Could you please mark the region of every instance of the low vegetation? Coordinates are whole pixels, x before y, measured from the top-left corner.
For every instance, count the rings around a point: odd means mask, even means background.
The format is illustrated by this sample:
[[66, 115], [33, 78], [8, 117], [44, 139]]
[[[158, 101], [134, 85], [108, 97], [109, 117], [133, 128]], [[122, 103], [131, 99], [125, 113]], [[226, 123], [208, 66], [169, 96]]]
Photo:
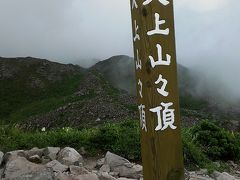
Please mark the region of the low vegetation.
[[[49, 146], [62, 146], [60, 147], [70, 146], [79, 149], [84, 146], [89, 155], [94, 155], [102, 152], [111, 151], [130, 159], [138, 161], [141, 159], [140, 146], [140, 129], [137, 121], [126, 121], [121, 123], [108, 123], [101, 126], [87, 129], [83, 129], [65, 128], [56, 130], [44, 131], [40, 130], [38, 131], [26, 132], [16, 127], [11, 128], [6, 126], [0, 128], [0, 150], [5, 151], [3, 152], [19, 149], [29, 149], [33, 147], [37, 147], [41, 148]], [[207, 168], [210, 170], [226, 168], [225, 162], [228, 160], [233, 160], [237, 163], [240, 159], [240, 134], [227, 131], [206, 120], [191, 128], [182, 129], [182, 135], [184, 150], [184, 155], [185, 165], [189, 168], [197, 168], [195, 167]], [[213, 162], [219, 162], [220, 166]]]
[[77, 76], [67, 77], [59, 82], [51, 83], [45, 81], [47, 88], [41, 88], [35, 89], [25, 86], [23, 82], [19, 82], [16, 80], [12, 80], [18, 82], [9, 82], [8, 80], [0, 82], [1, 87], [5, 87], [1, 90], [0, 105], [0, 120], [3, 122], [7, 121], [8, 122], [14, 123], [20, 120], [22, 120], [29, 115], [36, 115], [42, 113], [48, 112], [51, 110], [61, 106], [67, 103], [72, 101], [70, 96], [75, 92], [79, 85], [82, 79], [82, 75], [75, 75]]

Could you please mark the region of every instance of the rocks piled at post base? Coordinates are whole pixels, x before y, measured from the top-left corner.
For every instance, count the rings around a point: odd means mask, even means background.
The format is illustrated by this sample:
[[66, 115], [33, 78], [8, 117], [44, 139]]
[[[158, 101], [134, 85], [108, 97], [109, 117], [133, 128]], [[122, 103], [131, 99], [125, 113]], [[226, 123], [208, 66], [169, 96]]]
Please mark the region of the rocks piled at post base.
[[75, 149], [68, 147], [61, 149], [57, 147], [47, 147], [49, 148], [42, 149], [34, 148], [30, 150], [26, 151], [21, 150], [9, 152], [4, 154], [0, 151], [0, 180], [118, 180], [129, 180], [138, 179], [142, 178], [142, 166], [135, 164], [131, 163], [127, 160], [119, 156], [112, 153], [108, 152], [105, 157], [97, 161], [97, 159], [90, 167], [83, 158]]
[[[4, 154], [0, 151], [0, 180], [143, 180], [142, 171], [142, 166], [137, 164], [131, 163], [126, 159], [110, 152], [107, 152], [104, 158], [97, 160], [95, 160], [90, 163], [79, 154], [75, 149], [68, 147], [61, 149], [58, 147], [49, 147], [42, 149], [34, 148], [30, 150], [26, 151], [21, 150], [9, 152]], [[221, 180], [235, 180], [236, 178], [226, 173], [213, 172], [212, 177], [207, 175], [207, 171], [201, 171], [197, 172], [186, 172], [186, 179], [195, 180], [214, 180], [212, 179]]]

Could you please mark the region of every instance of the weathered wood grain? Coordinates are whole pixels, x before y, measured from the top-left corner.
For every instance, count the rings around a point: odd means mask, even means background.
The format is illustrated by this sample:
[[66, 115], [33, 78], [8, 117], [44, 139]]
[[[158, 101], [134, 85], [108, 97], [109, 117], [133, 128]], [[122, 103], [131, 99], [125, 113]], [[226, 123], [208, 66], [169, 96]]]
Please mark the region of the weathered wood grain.
[[[169, 0], [170, 3], [166, 6], [162, 5], [158, 0], [154, 0], [149, 4], [145, 6], [143, 4], [143, 0], [135, 0], [139, 8], [131, 8], [132, 11], [132, 19], [133, 37], [135, 34], [135, 26], [134, 21], [136, 20], [139, 27], [140, 40], [132, 43], [134, 43], [134, 51], [135, 61], [137, 58], [137, 49], [139, 52], [139, 57], [142, 63], [142, 69], [136, 70], [136, 83], [141, 79], [143, 86], [143, 99], [138, 93], [138, 105], [142, 104], [145, 105], [146, 120], [147, 126], [147, 133], [143, 129], [141, 133], [142, 157], [144, 170], [144, 180], [183, 180], [184, 178], [183, 156], [182, 147], [180, 121], [180, 116], [179, 99], [177, 79], [177, 68], [175, 42], [174, 20], [173, 7], [173, 0]], [[175, 109], [175, 121], [174, 125], [178, 128], [174, 130], [170, 128], [163, 131], [155, 131], [157, 124], [157, 114], [149, 111], [149, 109], [159, 106], [161, 102], [173, 102], [173, 106], [171, 108]], [[153, 56], [156, 61], [158, 56], [156, 44], [160, 44], [163, 49], [163, 59], [166, 59], [166, 54], [171, 54], [171, 64], [167, 66], [162, 65], [152, 68], [150, 63], [149, 56]], [[161, 25], [161, 29], [169, 28], [170, 31], [169, 35], [156, 35], [148, 36], [147, 32], [155, 28], [155, 13], [159, 13], [161, 19], [166, 20], [165, 24]], [[168, 83], [165, 89], [170, 93], [166, 98], [157, 92], [158, 85], [154, 84], [158, 78], [159, 74], [162, 74], [164, 78], [168, 80]], [[137, 92], [141, 87], [137, 85]], [[131, 0], [131, 7], [132, 7], [133, 0]]]

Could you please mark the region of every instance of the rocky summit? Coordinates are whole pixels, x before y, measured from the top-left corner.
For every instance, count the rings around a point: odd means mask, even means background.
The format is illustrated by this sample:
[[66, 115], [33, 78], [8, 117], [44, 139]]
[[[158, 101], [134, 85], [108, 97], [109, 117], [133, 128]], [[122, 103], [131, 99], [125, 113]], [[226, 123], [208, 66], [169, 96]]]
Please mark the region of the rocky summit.
[[[20, 150], [4, 153], [0, 152], [0, 180], [143, 180], [143, 167], [138, 164], [132, 163], [128, 160], [111, 152], [107, 152], [105, 156], [99, 159], [95, 158], [85, 158], [78, 152], [74, 149], [69, 147], [62, 148], [56, 147], [48, 147], [43, 149], [35, 148], [24, 151]], [[199, 171], [185, 171], [185, 179], [192, 180], [236, 180], [240, 178], [236, 176], [235, 177], [225, 172], [222, 173], [215, 171], [213, 173], [209, 174], [207, 170], [203, 169]]]

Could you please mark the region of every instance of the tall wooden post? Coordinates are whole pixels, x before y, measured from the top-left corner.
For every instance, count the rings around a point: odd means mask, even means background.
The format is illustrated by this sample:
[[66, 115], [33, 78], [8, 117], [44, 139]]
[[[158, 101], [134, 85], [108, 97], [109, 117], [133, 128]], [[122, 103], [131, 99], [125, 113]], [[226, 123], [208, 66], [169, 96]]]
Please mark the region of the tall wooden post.
[[177, 80], [177, 68], [175, 42], [174, 20], [173, 7], [173, 0], [131, 0], [133, 34], [134, 52], [136, 67], [136, 74], [137, 90], [141, 127], [141, 140], [144, 180], [183, 180], [184, 176], [183, 157], [181, 137], [180, 118], [179, 98]]

